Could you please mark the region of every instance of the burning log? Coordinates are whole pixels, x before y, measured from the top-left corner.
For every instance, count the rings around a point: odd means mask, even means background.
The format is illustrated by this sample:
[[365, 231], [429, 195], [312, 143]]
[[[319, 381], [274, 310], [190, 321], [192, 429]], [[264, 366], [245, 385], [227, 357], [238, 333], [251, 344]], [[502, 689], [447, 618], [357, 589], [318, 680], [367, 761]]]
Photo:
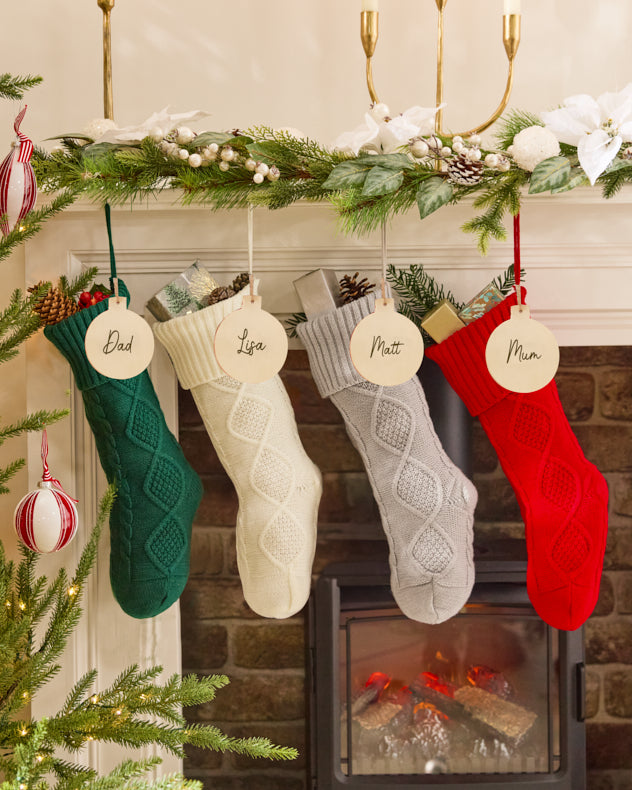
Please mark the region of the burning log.
[[510, 682], [505, 678], [503, 674], [484, 665], [478, 665], [469, 667], [466, 679], [473, 686], [480, 688], [505, 700], [511, 700], [514, 696], [514, 690]]
[[415, 700], [419, 703], [429, 704], [448, 717], [454, 722], [463, 724], [477, 737], [500, 739], [513, 745], [517, 744], [532, 726], [537, 716], [521, 706], [505, 701], [482, 689], [466, 686], [456, 690], [453, 698], [417, 681], [411, 685], [411, 691]]
[[351, 708], [352, 717], [355, 718], [359, 715], [370, 705], [376, 701], [384, 690], [389, 686], [391, 679], [389, 676], [381, 672], [373, 672], [366, 682], [364, 690], [359, 695], [352, 703]]
[[455, 691], [455, 701], [463, 705], [466, 710], [476, 719], [484, 723], [496, 731], [497, 737], [509, 740], [515, 744], [521, 740], [530, 729], [537, 718], [537, 714], [511, 702], [505, 700], [481, 688], [470, 686], [465, 686]]
[[369, 706], [361, 713], [354, 716], [354, 720], [367, 730], [379, 729], [389, 724], [401, 710], [402, 706], [389, 701], [383, 701]]

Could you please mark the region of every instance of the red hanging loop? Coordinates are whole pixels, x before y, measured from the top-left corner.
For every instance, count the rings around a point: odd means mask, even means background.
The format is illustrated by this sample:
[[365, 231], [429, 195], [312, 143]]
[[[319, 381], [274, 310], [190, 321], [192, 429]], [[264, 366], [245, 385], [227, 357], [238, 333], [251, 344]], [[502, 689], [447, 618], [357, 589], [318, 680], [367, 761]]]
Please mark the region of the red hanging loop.
[[50, 482], [67, 496], [74, 502], [76, 503], [79, 501], [69, 496], [63, 487], [58, 479], [52, 477], [50, 473], [47, 461], [48, 449], [47, 432], [44, 428], [42, 435], [41, 452], [41, 456], [43, 467], [42, 481], [46, 482]]
[[517, 298], [517, 303], [520, 307], [522, 303], [520, 279], [521, 270], [520, 247], [520, 213], [518, 212], [513, 218], [514, 242], [514, 275]]

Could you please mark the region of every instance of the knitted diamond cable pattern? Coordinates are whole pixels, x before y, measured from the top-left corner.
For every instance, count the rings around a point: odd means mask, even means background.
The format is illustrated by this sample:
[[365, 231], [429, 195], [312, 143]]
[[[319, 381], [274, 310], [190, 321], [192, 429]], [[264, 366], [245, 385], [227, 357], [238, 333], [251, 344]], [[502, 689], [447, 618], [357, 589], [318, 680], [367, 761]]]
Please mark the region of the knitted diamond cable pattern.
[[151, 381], [146, 371], [135, 377], [124, 380], [109, 379], [97, 373], [88, 363], [83, 345], [86, 330], [90, 323], [102, 310], [101, 303], [48, 328], [44, 332], [69, 361], [83, 397], [86, 416], [94, 435], [99, 457], [108, 481], [116, 483], [117, 496], [110, 515], [110, 576], [113, 592], [122, 609], [131, 616], [139, 618], [152, 617], [171, 606], [179, 597], [188, 579], [190, 539], [193, 517], [201, 498], [201, 483], [185, 459], [177, 442], [167, 427]]
[[155, 334], [168, 350], [181, 384], [191, 391], [210, 438], [224, 467], [234, 484], [240, 500], [236, 526], [237, 561], [245, 598], [250, 607], [261, 616], [280, 618], [289, 617], [303, 607], [309, 595], [316, 538], [317, 511], [322, 489], [320, 473], [307, 456], [300, 441], [290, 401], [279, 377], [257, 384], [243, 384], [223, 374], [214, 355], [213, 339], [216, 328], [224, 317], [241, 306], [242, 296], [238, 294], [211, 307], [155, 326]]
[[441, 343], [428, 349], [428, 355], [439, 363], [445, 375], [473, 415], [478, 416], [497, 453], [503, 469], [514, 489], [525, 524], [528, 555], [527, 586], [531, 601], [542, 618], [556, 628], [573, 630], [581, 626], [592, 612], [597, 601], [607, 534], [608, 494], [606, 482], [595, 466], [586, 459], [564, 414], [554, 381], [534, 393], [512, 393], [497, 385], [488, 373], [484, 359], [486, 342], [493, 330], [510, 316], [510, 309], [517, 299], [513, 294], [480, 318]]
[[348, 434], [362, 456], [379, 508], [390, 550], [391, 584], [394, 597], [404, 613], [413, 619], [431, 623], [441, 622], [459, 611], [469, 596], [474, 580], [472, 541], [473, 514], [477, 499], [476, 489], [446, 456], [432, 425], [423, 391], [417, 377], [395, 387], [380, 387], [363, 380], [352, 366], [348, 349], [349, 338], [356, 324], [373, 310], [373, 297], [367, 297], [301, 325], [298, 331], [308, 351], [311, 368], [321, 395], [330, 397], [343, 416]]

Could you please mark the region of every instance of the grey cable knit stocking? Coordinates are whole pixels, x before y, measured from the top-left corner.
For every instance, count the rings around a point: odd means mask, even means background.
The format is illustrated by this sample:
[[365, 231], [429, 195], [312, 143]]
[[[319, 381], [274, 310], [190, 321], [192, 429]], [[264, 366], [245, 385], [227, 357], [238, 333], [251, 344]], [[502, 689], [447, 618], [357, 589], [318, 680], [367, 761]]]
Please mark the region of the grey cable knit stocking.
[[374, 298], [370, 295], [298, 326], [298, 334], [308, 350], [311, 369], [321, 396], [330, 398], [344, 418], [347, 432], [363, 459], [380, 512], [390, 551], [391, 587], [396, 601], [403, 613], [412, 619], [427, 623], [439, 623], [456, 614], [468, 599], [474, 580], [473, 549], [473, 515], [477, 500], [477, 490], [446, 455], [433, 428], [424, 393], [416, 376], [400, 386], [384, 387], [366, 382], [354, 368], [349, 353], [350, 336], [358, 322], [373, 311]]

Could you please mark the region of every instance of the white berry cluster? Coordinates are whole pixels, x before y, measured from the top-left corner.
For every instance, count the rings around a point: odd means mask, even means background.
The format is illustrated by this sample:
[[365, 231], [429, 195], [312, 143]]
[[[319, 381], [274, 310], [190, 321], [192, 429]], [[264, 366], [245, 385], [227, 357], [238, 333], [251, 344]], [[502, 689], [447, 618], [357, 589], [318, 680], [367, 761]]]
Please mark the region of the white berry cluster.
[[[428, 158], [450, 162], [455, 156], [461, 160], [468, 160], [473, 163], [481, 161], [482, 157], [481, 147], [481, 138], [479, 134], [474, 134], [465, 139], [459, 135], [455, 135], [451, 140], [451, 145], [445, 145], [440, 138], [434, 135], [427, 137], [417, 137], [410, 141], [409, 146], [410, 152], [414, 158], [423, 160]], [[483, 160], [486, 167], [503, 172], [509, 171], [511, 165], [509, 160], [505, 155], [494, 153], [488, 153]]]
[[244, 159], [230, 144], [223, 144], [211, 143], [205, 146], [197, 146], [196, 152], [191, 152], [185, 146], [195, 147], [195, 133], [187, 127], [179, 127], [164, 138], [161, 130], [157, 129], [155, 135], [150, 132], [150, 136], [158, 145], [159, 149], [167, 156], [171, 156], [187, 162], [191, 167], [196, 168], [217, 161], [219, 169], [225, 172], [235, 165], [242, 165], [253, 174], [252, 181], [257, 184], [261, 184], [266, 178], [270, 181], [277, 181], [280, 176], [280, 171], [276, 166], [256, 161], [249, 157]]
[[556, 156], [561, 152], [558, 140], [551, 130], [538, 125], [525, 128], [513, 138], [513, 144], [507, 149], [507, 153], [511, 156], [519, 167], [527, 171], [532, 172], [538, 164], [546, 159]]

